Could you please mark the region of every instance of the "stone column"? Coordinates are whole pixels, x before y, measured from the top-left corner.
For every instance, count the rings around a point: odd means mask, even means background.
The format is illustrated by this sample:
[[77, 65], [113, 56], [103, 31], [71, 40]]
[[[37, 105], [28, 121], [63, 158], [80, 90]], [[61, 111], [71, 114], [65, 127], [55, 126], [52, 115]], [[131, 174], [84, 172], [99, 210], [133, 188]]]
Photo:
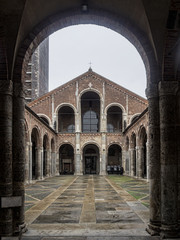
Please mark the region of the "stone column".
[[52, 176], [55, 176], [56, 170], [56, 162], [55, 155], [56, 157], [55, 152], [51, 152], [51, 162], [52, 166], [51, 164], [51, 170]]
[[137, 163], [138, 161], [137, 172], [137, 177], [142, 178], [143, 178], [144, 174], [144, 148], [143, 146], [139, 146], [138, 149], [138, 156]]
[[29, 145], [29, 160], [28, 164], [29, 176], [29, 181], [31, 184], [32, 180], [32, 142], [30, 142]]
[[148, 134], [146, 145], [146, 154], [147, 168], [147, 181], [149, 181], [149, 136]]
[[162, 237], [170, 238], [171, 237], [177, 236], [178, 230], [178, 211], [177, 213], [178, 205], [178, 188], [177, 184], [178, 180], [178, 165], [176, 149], [176, 98], [176, 94], [178, 87], [178, 82], [172, 82], [160, 82], [159, 86], [160, 104], [160, 117], [161, 155], [161, 233]]
[[25, 145], [25, 184], [29, 182], [29, 142], [26, 142]]
[[38, 147], [37, 152], [38, 155], [37, 160], [37, 172], [38, 170], [37, 178], [38, 180], [43, 179], [43, 147]]
[[56, 154], [55, 152], [55, 165], [56, 163], [55, 168], [56, 168], [55, 171], [56, 176], [60, 175], [59, 171], [60, 173], [60, 168], [59, 164], [60, 166], [59, 159], [59, 150]]
[[126, 150], [122, 150], [122, 166], [124, 170], [125, 173], [126, 170], [126, 153], [127, 151]]
[[149, 150], [148, 148], [149, 156], [149, 180], [150, 202], [150, 222], [148, 226], [147, 231], [152, 235], [159, 234], [160, 228], [160, 194], [161, 191], [160, 186], [160, 180], [161, 182], [160, 176], [161, 172], [160, 171], [160, 135], [159, 114], [159, 105], [158, 88], [158, 84], [154, 84], [150, 83], [146, 91], [146, 94], [148, 99], [149, 107], [148, 106], [149, 114]]
[[50, 175], [50, 170], [51, 166], [50, 159], [50, 152], [47, 148], [46, 153], [46, 177], [49, 177]]
[[18, 208], [13, 209], [13, 222], [14, 232], [18, 234], [21, 234], [25, 227], [24, 218], [24, 194], [25, 190], [24, 185], [25, 160], [25, 124], [24, 111], [25, 107], [23, 91], [23, 84], [14, 82], [13, 89], [13, 161], [12, 165], [13, 169], [13, 195], [18, 197], [22, 199], [22, 202], [21, 206], [17, 207]]
[[[0, 161], [0, 193], [1, 201], [2, 203], [2, 199], [10, 198], [12, 195], [12, 82], [7, 80], [0, 80], [0, 154], [1, 152]], [[0, 236], [10, 236], [12, 233], [12, 208], [8, 207], [5, 208], [1, 207], [0, 210]]]
[[132, 176], [133, 176], [133, 153], [134, 149], [130, 148], [129, 151], [130, 160], [129, 163], [129, 175]]
[[131, 150], [130, 148], [130, 156], [131, 162], [130, 160], [131, 164], [131, 176], [135, 176], [135, 172], [136, 164], [135, 166], [136, 162], [135, 164], [136, 156], [136, 149], [132, 148]]
[[102, 138], [101, 151], [100, 166], [100, 173], [98, 174], [102, 175], [106, 175], [107, 174], [106, 169], [107, 162], [106, 155], [107, 157], [106, 152], [106, 133], [102, 133]]
[[80, 140], [80, 133], [78, 132], [76, 132], [76, 142], [75, 157], [75, 162], [74, 160], [75, 168], [75, 175], [81, 175], [83, 174], [82, 163], [81, 157], [81, 153], [80, 149], [81, 151]]

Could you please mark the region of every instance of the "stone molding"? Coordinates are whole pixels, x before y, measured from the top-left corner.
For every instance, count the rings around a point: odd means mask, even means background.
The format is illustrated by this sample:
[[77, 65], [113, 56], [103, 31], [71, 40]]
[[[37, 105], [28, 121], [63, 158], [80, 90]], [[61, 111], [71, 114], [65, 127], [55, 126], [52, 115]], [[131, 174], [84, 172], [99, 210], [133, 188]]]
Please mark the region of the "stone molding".
[[5, 94], [12, 95], [13, 86], [13, 82], [10, 80], [0, 80], [0, 92], [1, 94]]
[[145, 91], [146, 95], [146, 96], [148, 99], [153, 98], [159, 97], [158, 96], [158, 83], [149, 83], [148, 86]]
[[160, 82], [159, 83], [159, 87], [158, 85], [159, 91], [159, 96], [173, 95], [175, 96], [178, 90], [178, 82], [176, 81], [162, 81]]
[[25, 98], [25, 92], [24, 94], [23, 84], [21, 83], [13, 83], [13, 93], [14, 97], [18, 97]]

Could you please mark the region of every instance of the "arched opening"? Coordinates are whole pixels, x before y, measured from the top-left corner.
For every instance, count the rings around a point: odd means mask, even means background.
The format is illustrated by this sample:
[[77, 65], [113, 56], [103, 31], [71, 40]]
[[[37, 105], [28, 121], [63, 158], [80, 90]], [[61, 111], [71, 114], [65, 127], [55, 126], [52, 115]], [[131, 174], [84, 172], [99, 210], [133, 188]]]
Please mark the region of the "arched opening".
[[131, 136], [131, 152], [130, 150], [131, 158], [131, 174], [132, 176], [136, 176], [137, 175], [136, 158], [136, 136], [134, 132]]
[[43, 140], [43, 177], [44, 177], [48, 176], [49, 172], [49, 159], [48, 152], [49, 154], [48, 150], [49, 152], [48, 140], [48, 136], [46, 135], [44, 135]]
[[122, 168], [122, 151], [121, 147], [117, 144], [112, 144], [108, 149], [108, 158], [107, 171], [108, 173], [112, 173], [119, 174]]
[[64, 106], [60, 108], [58, 112], [58, 132], [63, 133], [74, 133], [75, 131], [75, 120], [74, 111], [71, 107], [67, 106]]
[[100, 116], [100, 98], [98, 94], [94, 92], [90, 91], [83, 94], [81, 98], [81, 108], [82, 128], [82, 132], [86, 133], [91, 132], [99, 132], [100, 130], [100, 120], [99, 122]]
[[125, 161], [125, 170], [127, 174], [129, 174], [130, 166], [129, 151], [129, 137], [127, 136], [125, 140], [125, 152], [126, 156]]
[[29, 171], [32, 171], [32, 180], [34, 180], [38, 178], [38, 167], [41, 167], [39, 166], [38, 165], [38, 151], [39, 135], [38, 130], [35, 128], [33, 128], [31, 135], [32, 151], [32, 169]]
[[[151, 38], [150, 30], [147, 32], [150, 34], [146, 34], [146, 32], [142, 30], [142, 35], [140, 30], [141, 28], [137, 25], [135, 21], [134, 22], [135, 27], [133, 28], [130, 23], [133, 22], [131, 18], [129, 21], [128, 16], [126, 21], [121, 21], [120, 14], [121, 16], [120, 12], [116, 11], [117, 15], [117, 20], [115, 17], [115, 21], [111, 24], [111, 16], [107, 15], [107, 20], [106, 19], [106, 14], [103, 13], [103, 9], [107, 8], [107, 4], [106, 6], [101, 6], [102, 11], [102, 15], [105, 20], [103, 20], [103, 25], [105, 25], [109, 27], [114, 26], [113, 29], [117, 29], [117, 32], [122, 32], [117, 28], [121, 28], [121, 26], [120, 22], [127, 24], [126, 28], [129, 24], [129, 31], [134, 29], [134, 32], [133, 32], [135, 36], [129, 37], [129, 38], [137, 40], [136, 46], [138, 46], [139, 41], [138, 40], [139, 38], [141, 40], [143, 44], [140, 43], [139, 46], [144, 46], [148, 48], [144, 51], [142, 51], [142, 55], [144, 54], [146, 59], [146, 53], [152, 55], [152, 59], [151, 56], [147, 56], [150, 58], [148, 60], [151, 60], [152, 64], [152, 65], [156, 65], [156, 62], [153, 56], [153, 52], [149, 46], [148, 39], [146, 42], [146, 35], [149, 35]], [[33, 27], [35, 30], [31, 32], [31, 25], [29, 25], [29, 35], [32, 37], [25, 41], [25, 44], [30, 43], [33, 37], [34, 41], [35, 42], [36, 42], [38, 38], [43, 38], [43, 33], [39, 34], [42, 29], [42, 27], [46, 26], [50, 30], [48, 31], [47, 32], [45, 28], [44, 31], [44, 35], [46, 36], [50, 34], [48, 33], [57, 29], [55, 28], [59, 28], [54, 22], [52, 18], [51, 20], [53, 21], [49, 21], [41, 24], [38, 23], [42, 20], [39, 17], [39, 22], [32, 22], [34, 25]], [[63, 26], [66, 24], [71, 24], [68, 22], [74, 23], [78, 22], [77, 23], [85, 21], [89, 22], [93, 21], [102, 24], [102, 23], [99, 16], [98, 9], [97, 12], [93, 13], [97, 18], [98, 19], [95, 19], [89, 14], [85, 14], [89, 16], [87, 17], [89, 18], [83, 17], [82, 18], [83, 20], [76, 21], [78, 20], [74, 19], [73, 18], [73, 14], [76, 15], [76, 13], [73, 13], [68, 19], [68, 15], [64, 10], [62, 5], [61, 11], [64, 15], [65, 12], [65, 18], [63, 14], [63, 16], [67, 23], [63, 24], [61, 20], [58, 17], [59, 25], [61, 24]], [[18, 66], [20, 66], [21, 60], [24, 56], [23, 55], [23, 49], [27, 50], [27, 46], [25, 45], [26, 46], [22, 46], [19, 52], [19, 56], [17, 59]], [[14, 67], [15, 71], [15, 83], [18, 77], [19, 78], [22, 69], [17, 69], [17, 66]], [[21, 41], [20, 35], [23, 39], [28, 33], [28, 29], [25, 33], [22, 28], [19, 30], [20, 36], [18, 36]], [[152, 77], [154, 79], [159, 79], [156, 74], [153, 74], [153, 76], [151, 76], [154, 69], [152, 67], [151, 71], [152, 70], [151, 72], [147, 71], [147, 75]], [[46, 18], [46, 14], [44, 12], [43, 19], [50, 20]], [[53, 26], [52, 28], [49, 24], [52, 23], [52, 25], [54, 25], [54, 30], [52, 30]], [[20, 119], [21, 118], [17, 115], [20, 113], [15, 114], [15, 116]], [[145, 11], [143, 11], [142, 17], [143, 15], [146, 17]], [[51, 15], [47, 10], [47, 15]], [[81, 19], [77, 13], [77, 18]], [[17, 42], [17, 46], [21, 45], [19, 44], [21, 43]], [[16, 132], [18, 131], [14, 130], [14, 134], [18, 133]], [[39, 28], [39, 29], [35, 27], [37, 24]], [[153, 34], [151, 39], [155, 39], [154, 38]], [[24, 13], [24, 17], [26, 20], [26, 16]], [[143, 2], [139, 1], [140, 5], [141, 4]], [[96, 5], [91, 5], [96, 8]], [[139, 14], [135, 14], [133, 15], [138, 15], [139, 17]], [[154, 44], [152, 44], [155, 50]], [[71, 8], [71, 5], [68, 6]], [[56, 13], [59, 10], [57, 9]], [[34, 36], [39, 35], [38, 37]], [[148, 61], [147, 60], [147, 65], [148, 65]], [[126, 12], [130, 12], [132, 11], [128, 11]], [[109, 17], [109, 21], [106, 21], [108, 20]], [[113, 13], [113, 8], [112, 11]], [[126, 15], [125, 18], [126, 20]]]
[[54, 176], [56, 172], [56, 161], [55, 146], [55, 142], [53, 137], [51, 140], [51, 174]]
[[131, 123], [135, 122], [139, 117], [139, 113], [138, 115], [133, 116], [131, 120]]
[[122, 132], [122, 122], [123, 124], [122, 117], [122, 109], [120, 107], [116, 106], [113, 106], [109, 108], [107, 112], [107, 132]]
[[83, 150], [83, 156], [84, 170], [84, 174], [99, 174], [100, 168], [99, 153], [99, 149], [96, 145], [92, 144], [89, 144], [85, 146]]
[[74, 174], [74, 148], [69, 144], [63, 144], [59, 149], [59, 173], [62, 174]]
[[147, 137], [146, 130], [143, 126], [140, 131], [140, 142], [139, 151], [140, 157], [139, 162], [140, 160], [139, 168], [139, 172], [140, 172], [139, 176], [143, 178], [146, 178], [147, 176], [147, 147], [146, 145], [147, 141]]

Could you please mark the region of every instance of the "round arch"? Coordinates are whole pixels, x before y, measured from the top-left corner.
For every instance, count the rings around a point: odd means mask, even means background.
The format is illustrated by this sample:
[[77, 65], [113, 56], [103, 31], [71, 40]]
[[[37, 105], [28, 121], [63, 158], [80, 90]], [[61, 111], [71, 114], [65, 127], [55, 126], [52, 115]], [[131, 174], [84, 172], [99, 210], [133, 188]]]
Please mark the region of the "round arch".
[[34, 180], [37, 179], [38, 179], [40, 170], [39, 162], [38, 149], [40, 146], [40, 136], [39, 129], [37, 127], [33, 127], [31, 133], [31, 157], [32, 155], [31, 163], [30, 176], [31, 174], [30, 179]]
[[[55, 113], [56, 118], [54, 124], [53, 122], [54, 128], [55, 129], [57, 130], [55, 131], [59, 131], [60, 126], [59, 125], [59, 110], [60, 112], [61, 108], [65, 107], [69, 108], [68, 107], [72, 109], [74, 114], [72, 115], [74, 115], [71, 120], [71, 126], [70, 128], [73, 133], [75, 130], [75, 121], [76, 121], [75, 119], [77, 111], [77, 110], [73, 104], [69, 103], [63, 103], [59, 104], [56, 108], [54, 113]], [[66, 130], [68, 131], [68, 126]]]
[[120, 104], [111, 103], [105, 108], [106, 120], [107, 132], [111, 132], [109, 133], [116, 132], [122, 132], [123, 128], [124, 121], [123, 114], [125, 110], [123, 106]]
[[83, 156], [83, 173], [86, 174], [99, 174], [100, 170], [100, 149], [98, 145], [91, 142], [92, 143], [87, 143], [83, 146], [82, 150]]
[[111, 143], [111, 145], [110, 143], [108, 147], [107, 162], [107, 171], [109, 175], [109, 173], [114, 174], [114, 173], [116, 174], [123, 173], [122, 170], [123, 170], [122, 165], [122, 146], [121, 148], [120, 144], [116, 143]]
[[139, 141], [139, 156], [140, 154], [139, 161], [139, 170], [138, 168], [139, 173], [139, 177], [146, 178], [147, 178], [147, 164], [148, 166], [147, 159], [147, 135], [146, 128], [142, 125], [141, 125], [138, 133], [139, 139], [138, 137]]
[[37, 125], [33, 125], [32, 127], [31, 134], [32, 136], [32, 132], [35, 131], [36, 131], [38, 138], [37, 147], [40, 147], [42, 145], [41, 136], [41, 132], [38, 126]]
[[[45, 119], [45, 122], [48, 122], [48, 125], [51, 125], [51, 121], [49, 117], [47, 115], [40, 113], [36, 114], [41, 118], [44, 120]], [[43, 119], [43, 118], [44, 118], [44, 119]]]
[[110, 107], [117, 106], [120, 108], [121, 108], [123, 114], [124, 112], [125, 114], [125, 110], [124, 106], [118, 103], [115, 102], [113, 103], [108, 104], [105, 108], [105, 113], [107, 116], [107, 112]]
[[74, 146], [73, 148], [72, 144], [66, 143], [64, 143], [59, 146], [59, 173], [62, 174], [74, 174], [75, 167], [74, 164]]
[[133, 120], [134, 122], [136, 118], [138, 118], [141, 113], [135, 113], [130, 119], [130, 120], [129, 124], [133, 123]]
[[94, 92], [99, 95], [100, 101], [102, 100], [102, 95], [97, 89], [93, 88], [87, 88], [83, 90], [79, 93], [79, 97], [81, 100], [81, 98], [85, 93], [90, 92]]
[[[148, 80], [155, 81], [154, 79], [160, 79], [154, 75], [159, 75], [156, 53], [155, 52], [148, 35], [149, 34], [145, 35], [144, 32], [131, 21], [122, 17], [121, 15], [117, 15], [112, 12], [105, 10], [101, 9], [101, 10], [92, 9], [86, 14], [82, 14], [82, 11], [75, 9], [71, 9], [73, 10], [61, 12], [46, 18], [45, 20], [38, 25], [34, 27], [34, 29], [30, 31], [28, 36], [21, 46], [19, 50], [19, 54], [17, 56], [17, 63], [22, 66], [26, 68], [27, 63], [24, 59], [28, 60], [36, 47], [48, 36], [56, 31], [68, 26], [79, 24], [95, 24], [101, 26], [107, 27], [115, 31], [123, 36], [127, 39], [134, 45], [141, 56], [143, 60], [146, 70]], [[21, 69], [15, 65], [15, 79], [18, 75], [18, 70], [21, 76]], [[18, 81], [18, 78], [15, 80]]]
[[58, 105], [55, 110], [55, 114], [57, 115], [59, 110], [61, 109], [59, 108], [66, 107], [66, 106], [72, 108], [74, 110], [74, 114], [78, 113], [77, 112], [77, 109], [76, 108], [73, 104], [69, 103], [62, 103]]
[[100, 132], [101, 106], [101, 100], [99, 94], [95, 91], [87, 90], [89, 91], [84, 91], [80, 99], [80, 103], [81, 109], [80, 107], [81, 117], [81, 131], [86, 133], [93, 132], [93, 133]]

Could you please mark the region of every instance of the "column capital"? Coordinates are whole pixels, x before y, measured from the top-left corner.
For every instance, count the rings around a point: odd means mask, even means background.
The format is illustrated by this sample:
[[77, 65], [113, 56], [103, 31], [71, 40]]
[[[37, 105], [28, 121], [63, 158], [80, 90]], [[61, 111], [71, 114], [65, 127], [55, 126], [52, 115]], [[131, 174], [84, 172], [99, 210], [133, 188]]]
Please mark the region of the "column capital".
[[160, 82], [159, 83], [159, 87], [158, 85], [159, 91], [159, 96], [172, 95], [176, 95], [178, 88], [178, 82], [176, 81], [162, 81]]
[[5, 94], [13, 95], [12, 94], [13, 86], [13, 82], [10, 80], [0, 80], [0, 93]]
[[146, 95], [148, 99], [158, 97], [158, 83], [149, 83], [147, 88], [146, 89]]
[[17, 82], [13, 83], [13, 92], [15, 97], [25, 98], [24, 97], [24, 93], [23, 84], [21, 82], [15, 83]]

